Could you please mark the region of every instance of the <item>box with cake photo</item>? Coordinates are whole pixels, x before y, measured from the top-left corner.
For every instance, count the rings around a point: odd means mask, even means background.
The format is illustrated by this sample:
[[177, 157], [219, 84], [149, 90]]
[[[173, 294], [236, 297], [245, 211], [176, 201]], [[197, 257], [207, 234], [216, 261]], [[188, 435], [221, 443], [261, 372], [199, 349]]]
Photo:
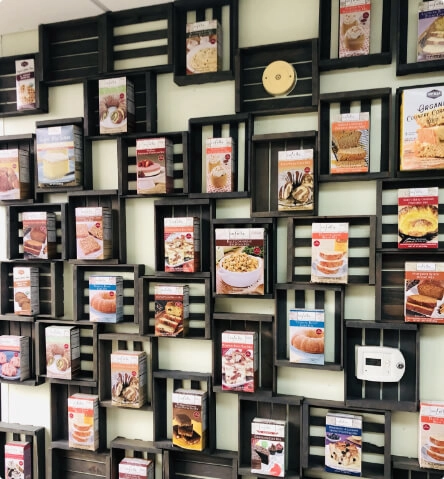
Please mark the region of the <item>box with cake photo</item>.
[[104, 259], [108, 259], [112, 257], [112, 212], [110, 208], [106, 207], [76, 207], [75, 212], [76, 242], [76, 255], [77, 259], [86, 259], [91, 260]]
[[294, 363], [317, 364], [324, 365], [324, 310], [318, 309], [290, 309], [289, 314], [290, 341], [289, 348], [289, 361]]
[[27, 110], [32, 110], [36, 108], [36, 92], [35, 63], [33, 58], [28, 58], [15, 61], [16, 85], [17, 111]]
[[123, 276], [101, 276], [93, 275], [89, 277], [89, 318], [91, 322], [116, 323], [123, 320]]
[[26, 211], [22, 213], [23, 239], [24, 259], [51, 259], [55, 258], [57, 252], [56, 221], [56, 216], [54, 212], [38, 211]]
[[54, 325], [45, 327], [46, 357], [46, 377], [65, 379], [72, 379], [80, 370], [80, 329], [74, 326]]
[[286, 421], [282, 420], [262, 418], [257, 417], [253, 419], [251, 426], [251, 473], [277, 477], [284, 477], [286, 469], [286, 457], [287, 453], [286, 440]]
[[76, 393], [68, 397], [68, 436], [69, 434], [68, 446], [71, 448], [94, 451], [98, 449], [99, 445], [99, 400], [98, 395], [82, 393]]
[[189, 286], [177, 284], [156, 284], [154, 288], [155, 318], [155, 336], [182, 337], [187, 336], [189, 321]]
[[143, 406], [146, 401], [147, 369], [147, 357], [145, 351], [137, 351], [119, 350], [112, 353], [110, 358], [111, 366], [111, 392], [112, 404], [116, 406], [132, 408], [139, 408]]
[[164, 218], [164, 237], [165, 259], [165, 272], [196, 272], [200, 270], [200, 221], [198, 217], [173, 217], [171, 218]]
[[444, 58], [444, 0], [419, 1], [418, 16], [418, 28], [417, 59], [418, 62], [436, 60]]
[[31, 442], [14, 440], [7, 442], [4, 446], [4, 454], [5, 478], [12, 479], [32, 479], [32, 458], [33, 454], [32, 450], [32, 446]]
[[30, 156], [28, 151], [21, 149], [6, 149], [0, 151], [0, 200], [19, 200], [29, 198], [30, 192]]
[[234, 176], [235, 168], [235, 146], [233, 138], [229, 137], [225, 138], [206, 138], [206, 191], [210, 193], [221, 192], [231, 192], [235, 190], [235, 180]]
[[0, 377], [4, 379], [22, 381], [27, 380], [30, 376], [30, 337], [26, 336], [6, 335], [0, 335]]
[[405, 262], [405, 269], [404, 313], [406, 322], [412, 322], [435, 323], [444, 324], [444, 263], [436, 262]]
[[444, 470], [444, 401], [421, 401], [420, 405], [419, 420], [418, 460], [420, 468], [426, 468]]
[[186, 75], [216, 72], [222, 70], [222, 31], [221, 26], [217, 20], [213, 19], [186, 24]]
[[40, 313], [39, 294], [39, 269], [36, 267], [31, 267], [17, 266], [13, 268], [13, 281], [14, 313], [20, 315], [36, 315]]
[[368, 55], [370, 52], [370, 20], [371, 4], [370, 0], [340, 0], [339, 9], [339, 58], [363, 55]]

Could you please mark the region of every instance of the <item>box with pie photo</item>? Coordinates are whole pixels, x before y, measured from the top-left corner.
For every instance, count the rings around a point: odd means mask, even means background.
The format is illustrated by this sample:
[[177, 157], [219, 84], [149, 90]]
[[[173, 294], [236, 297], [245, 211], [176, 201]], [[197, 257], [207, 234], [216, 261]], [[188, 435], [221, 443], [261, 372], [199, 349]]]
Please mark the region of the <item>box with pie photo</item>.
[[110, 208], [106, 207], [77, 207], [75, 210], [76, 232], [76, 245], [77, 259], [84, 259], [93, 260], [108, 259], [112, 257], [112, 212]]
[[418, 460], [420, 468], [426, 468], [444, 470], [444, 401], [421, 401], [420, 405], [419, 420]]
[[200, 270], [200, 222], [198, 217], [174, 217], [172, 218], [164, 218], [164, 236], [165, 258], [165, 272], [196, 272]]
[[216, 19], [186, 24], [186, 74], [188, 75], [221, 71], [222, 67], [222, 32], [220, 24]]
[[188, 331], [189, 309], [189, 285], [181, 285], [157, 284], [154, 288], [155, 316], [155, 336], [183, 337], [187, 335]]
[[295, 363], [318, 364], [324, 364], [324, 310], [316, 309], [290, 309], [289, 314], [290, 339], [289, 352], [289, 361]]
[[36, 211], [22, 212], [23, 238], [24, 259], [53, 259], [56, 255], [57, 251], [56, 224], [56, 216], [54, 212]]
[[30, 174], [29, 163], [30, 159], [28, 151], [21, 149], [6, 149], [4, 150], [0, 150], [0, 200], [15, 200], [28, 199], [30, 192]]
[[444, 0], [433, 0], [431, 1], [420, 1], [418, 11], [418, 31], [417, 62], [444, 59]]
[[286, 441], [286, 422], [282, 420], [269, 419], [257, 417], [253, 419], [251, 426], [251, 473], [277, 477], [284, 477], [286, 469], [286, 456], [287, 452]]
[[340, 0], [339, 19], [339, 58], [363, 55], [368, 55], [370, 52], [370, 20], [371, 4], [370, 0]]

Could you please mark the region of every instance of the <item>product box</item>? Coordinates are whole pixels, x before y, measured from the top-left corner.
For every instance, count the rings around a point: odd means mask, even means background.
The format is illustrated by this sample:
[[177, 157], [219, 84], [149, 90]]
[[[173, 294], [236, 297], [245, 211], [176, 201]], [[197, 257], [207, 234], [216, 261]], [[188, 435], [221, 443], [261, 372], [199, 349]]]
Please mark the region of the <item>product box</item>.
[[444, 401], [420, 401], [419, 424], [418, 459], [420, 468], [438, 469], [443, 470], [444, 468]]
[[182, 337], [186, 336], [188, 331], [189, 309], [189, 285], [157, 284], [154, 288], [155, 316], [155, 336], [161, 336]]
[[111, 354], [111, 389], [112, 405], [131, 408], [139, 408], [143, 406], [146, 401], [147, 369], [147, 359], [145, 351], [136, 351], [120, 350]]
[[265, 228], [215, 228], [215, 248], [216, 268], [215, 272], [216, 282], [216, 294], [229, 294], [260, 295], [264, 295], [264, 255], [266, 248]]
[[90, 259], [92, 260], [112, 258], [112, 212], [110, 208], [106, 207], [75, 207], [77, 259]]
[[207, 445], [207, 392], [195, 389], [181, 389], [174, 390], [172, 395], [173, 415], [173, 426], [172, 443], [185, 449], [201, 451], [205, 449]]
[[362, 112], [360, 113], [350, 113], [337, 115], [331, 125], [332, 143], [331, 149], [330, 174], [365, 173], [369, 172], [369, 112]]
[[168, 138], [154, 138], [150, 139], [136, 139], [136, 162], [137, 184], [137, 194], [172, 193], [174, 188], [173, 181], [174, 181], [173, 142]]
[[30, 198], [30, 160], [28, 151], [20, 149], [6, 149], [0, 151], [0, 200], [18, 200]]
[[119, 474], [117, 479], [154, 479], [154, 464], [152, 460], [141, 458], [132, 458], [126, 457], [120, 461], [118, 469]]
[[196, 272], [200, 271], [200, 222], [198, 217], [175, 217], [171, 218], [164, 218], [164, 236], [165, 258], [165, 272]]
[[327, 413], [326, 418], [325, 453], [325, 469], [327, 472], [343, 474], [355, 476], [361, 476], [362, 472], [362, 416], [337, 413]]
[[282, 420], [278, 420], [262, 418], [254, 418], [251, 425], [251, 473], [279, 477], [285, 477], [286, 461], [286, 422]]
[[56, 220], [56, 216], [54, 212], [36, 211], [22, 212], [23, 243], [24, 259], [51, 259], [55, 258], [57, 253]]
[[423, 188], [407, 188], [398, 190], [398, 248], [403, 249], [434, 249], [438, 248], [438, 209], [439, 205], [438, 194], [438, 187], [425, 187]]
[[370, 53], [370, 18], [371, 4], [370, 0], [340, 0], [339, 11], [339, 58], [354, 56], [367, 55]]
[[417, 58], [417, 62], [436, 60], [444, 58], [444, 0], [433, 0], [431, 1], [420, 1], [418, 11], [418, 29]]
[[258, 384], [258, 336], [256, 332], [250, 331], [223, 331], [222, 336], [222, 390], [226, 390], [248, 392], [255, 392]]
[[303, 149], [299, 150], [278, 151], [278, 211], [313, 211], [314, 207], [314, 170], [313, 149]]
[[348, 223], [312, 223], [312, 252], [311, 275], [311, 282], [316, 283], [331, 283], [346, 284], [348, 281], [348, 231], [349, 227]]
[[439, 85], [419, 88], [408, 88], [403, 90], [401, 94], [400, 119], [400, 170], [405, 171], [431, 170], [444, 168], [444, 135], [442, 131], [444, 120], [444, 109], [443, 102], [444, 86]]
[[83, 182], [83, 129], [78, 125], [63, 125], [47, 127], [38, 126], [36, 130], [38, 185], [40, 187], [75, 187], [82, 186]]
[[14, 313], [20, 315], [26, 315], [30, 316], [39, 314], [39, 269], [35, 267], [29, 267], [17, 266], [13, 268], [13, 284], [14, 306]]
[[317, 364], [324, 365], [324, 335], [325, 315], [324, 310], [318, 309], [290, 309], [289, 314], [290, 341], [289, 350], [289, 361], [294, 363]]
[[80, 329], [74, 326], [55, 325], [45, 327], [46, 353], [46, 373], [47, 377], [51, 377], [65, 379], [72, 379], [80, 371]]
[[69, 436], [68, 445], [70, 448], [74, 448], [93, 451], [97, 450], [99, 446], [99, 399], [97, 395], [79, 393], [71, 395], [68, 399], [68, 432]]
[[230, 192], [235, 191], [235, 144], [233, 138], [228, 137], [224, 138], [206, 138], [206, 192], [210, 193], [219, 192]]
[[5, 444], [4, 448], [5, 470], [5, 478], [18, 479], [32, 479], [32, 446], [30, 442], [14, 441], [10, 441]]
[[34, 58], [15, 60], [16, 87], [17, 109], [18, 111], [27, 110], [32, 110], [36, 108], [36, 90], [35, 67]]
[[1, 368], [0, 373], [0, 377], [10, 380], [18, 380], [22, 381], [28, 379], [30, 376], [30, 338], [26, 336], [4, 335], [0, 335], [0, 362]]
[[405, 262], [405, 288], [404, 313], [406, 322], [444, 323], [444, 263], [435, 262]]
[[135, 128], [135, 103], [134, 86], [131, 80], [126, 77], [99, 79], [99, 114], [100, 134], [132, 133]]
[[218, 20], [209, 20], [186, 24], [186, 75], [222, 71], [222, 30]]
[[91, 322], [116, 323], [123, 320], [123, 277], [119, 276], [97, 276], [93, 275], [89, 277], [89, 316]]

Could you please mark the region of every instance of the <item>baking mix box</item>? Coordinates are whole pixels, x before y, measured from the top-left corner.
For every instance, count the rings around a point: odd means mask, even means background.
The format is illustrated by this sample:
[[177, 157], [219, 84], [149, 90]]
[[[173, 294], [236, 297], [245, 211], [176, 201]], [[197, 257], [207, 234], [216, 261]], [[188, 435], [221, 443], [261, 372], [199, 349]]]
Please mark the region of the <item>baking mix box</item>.
[[46, 355], [46, 376], [51, 377], [65, 379], [72, 379], [80, 370], [80, 329], [74, 326], [56, 325], [45, 327]]
[[126, 457], [119, 462], [118, 473], [118, 479], [154, 479], [154, 465], [153, 461], [149, 459], [130, 457]]
[[371, 4], [370, 0], [340, 0], [339, 11], [339, 58], [354, 56], [368, 55], [370, 52], [370, 20]]
[[200, 221], [198, 217], [174, 217], [170, 218], [164, 218], [164, 239], [165, 261], [165, 272], [196, 272], [200, 271]]
[[134, 84], [128, 77], [123, 76], [115, 78], [99, 79], [98, 83], [99, 95], [99, 128], [100, 134], [106, 134], [129, 133], [133, 132], [135, 128], [135, 107]]
[[183, 337], [187, 335], [189, 326], [189, 285], [175, 284], [155, 284], [154, 289], [155, 317], [155, 336]]
[[93, 275], [89, 277], [89, 318], [91, 322], [116, 323], [123, 320], [123, 276], [99, 276]]
[[33, 58], [28, 58], [15, 61], [16, 87], [17, 111], [28, 110], [32, 110], [36, 108], [36, 92], [35, 63]]
[[230, 192], [235, 191], [235, 146], [234, 139], [229, 136], [224, 138], [206, 138], [205, 160], [206, 168], [206, 191], [210, 193], [221, 192]]
[[28, 199], [31, 193], [30, 182], [30, 159], [29, 152], [23, 149], [5, 149], [0, 151], [0, 200], [15, 200]]
[[112, 258], [112, 210], [107, 207], [76, 207], [75, 212], [76, 242], [76, 255], [77, 259], [99, 260]]
[[25, 441], [10, 441], [5, 444], [4, 449], [5, 471], [5, 478], [18, 479], [32, 479], [32, 443]]
[[444, 401], [420, 401], [419, 422], [418, 458], [420, 468], [426, 468], [444, 470]]
[[289, 352], [289, 361], [294, 363], [317, 364], [324, 365], [324, 340], [325, 312], [321, 309], [300, 309], [296, 308], [289, 311], [289, 331], [290, 335]]
[[39, 269], [36, 267], [17, 266], [13, 268], [13, 287], [14, 309], [14, 313], [20, 315], [36, 315], [40, 313], [39, 294]]
[[131, 408], [140, 408], [145, 404], [146, 400], [147, 370], [147, 357], [145, 351], [136, 351], [121, 350], [111, 353], [111, 389], [112, 405]]
[[438, 60], [444, 58], [444, 0], [430, 0], [428, 1], [420, 1], [418, 9], [418, 23], [417, 62]]
[[186, 75], [216, 72], [222, 70], [222, 31], [220, 23], [214, 19], [186, 24]]
[[25, 259], [52, 259], [56, 257], [57, 251], [56, 213], [47, 211], [24, 211], [22, 215], [23, 243], [23, 254]]
[[69, 436], [68, 445], [71, 448], [94, 451], [98, 449], [99, 445], [99, 399], [97, 395], [81, 393], [77, 393], [68, 397], [68, 432]]
[[30, 338], [27, 336], [5, 335], [0, 335], [0, 375], [3, 379], [24, 381], [29, 378], [31, 373], [30, 368]]
[[251, 426], [251, 473], [279, 477], [285, 477], [287, 448], [286, 443], [286, 421], [273, 419], [259, 418], [257, 417], [253, 419]]

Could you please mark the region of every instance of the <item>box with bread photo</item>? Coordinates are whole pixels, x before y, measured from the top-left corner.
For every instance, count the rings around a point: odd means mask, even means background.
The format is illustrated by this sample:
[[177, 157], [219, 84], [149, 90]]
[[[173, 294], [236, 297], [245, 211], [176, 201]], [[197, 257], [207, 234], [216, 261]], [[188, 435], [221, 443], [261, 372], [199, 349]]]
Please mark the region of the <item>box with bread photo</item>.
[[82, 393], [76, 393], [68, 397], [68, 447], [92, 451], [97, 451], [99, 445], [99, 400], [98, 395]]
[[198, 217], [173, 217], [169, 218], [164, 218], [164, 224], [165, 272], [186, 272], [184, 273], [197, 272], [200, 270], [200, 221]]
[[405, 262], [405, 269], [404, 313], [406, 322], [433, 323], [444, 324], [444, 262]]
[[4, 454], [5, 478], [12, 479], [32, 479], [32, 458], [33, 454], [32, 449], [32, 444], [27, 441], [22, 441], [15, 440], [7, 442], [4, 446]]
[[146, 400], [147, 370], [147, 354], [143, 351], [137, 351], [119, 350], [112, 353], [110, 358], [111, 366], [111, 390], [112, 404], [116, 406], [132, 408], [140, 408], [145, 404]]
[[123, 320], [123, 276], [103, 276], [93, 275], [89, 277], [89, 318], [91, 322], [112, 323], [116, 323]]
[[354, 56], [367, 55], [370, 53], [370, 24], [371, 0], [340, 0], [339, 7], [339, 58]]
[[10, 149], [0, 150], [0, 200], [19, 200], [29, 198], [30, 192], [30, 156], [27, 150], [17, 149]]
[[419, 1], [418, 14], [418, 23], [417, 62], [444, 59], [444, 0]]
[[427, 187], [419, 188], [403, 188], [398, 190], [398, 249], [434, 249], [438, 248], [438, 223], [439, 191], [438, 187]]
[[349, 113], [337, 115], [331, 125], [331, 135], [332, 139], [330, 161], [330, 174], [368, 173], [369, 169], [369, 121], [370, 117], [368, 112], [362, 112], [360, 113]]
[[54, 212], [38, 211], [26, 211], [22, 213], [23, 241], [23, 252], [25, 259], [51, 259], [55, 258], [57, 253], [56, 220], [56, 216]]
[[289, 361], [294, 363], [317, 364], [324, 365], [324, 332], [325, 322], [324, 318], [325, 314], [324, 310], [320, 309], [302, 309], [297, 308], [289, 310], [289, 329], [290, 333], [289, 356]]
[[212, 19], [191, 23], [187, 23], [186, 28], [186, 74], [188, 75], [215, 72], [222, 70], [222, 31], [220, 23], [216, 19]]
[[206, 138], [206, 191], [210, 193], [221, 192], [231, 192], [235, 190], [235, 146], [234, 139], [230, 137], [224, 138]]
[[427, 401], [425, 400], [420, 402], [419, 419], [418, 461], [421, 468], [426, 468], [444, 470], [444, 401]]
[[155, 320], [155, 336], [183, 337], [187, 335], [189, 323], [189, 286], [178, 284], [156, 284], [154, 288]]
[[118, 479], [154, 479], [154, 465], [153, 460], [136, 457], [125, 457], [119, 462], [118, 471]]
[[348, 246], [349, 224], [341, 222], [335, 223], [322, 223], [314, 222], [312, 225], [312, 247], [311, 270], [311, 282], [316, 283], [327, 283], [346, 284], [348, 281]]
[[13, 284], [14, 306], [14, 313], [20, 315], [36, 315], [40, 313], [39, 294], [39, 269], [36, 267], [31, 267], [17, 266], [13, 268]]
[[46, 357], [46, 376], [49, 377], [63, 379], [72, 379], [80, 372], [80, 329], [74, 326], [56, 325], [45, 327]]
[[251, 424], [251, 473], [256, 474], [278, 477], [284, 477], [286, 470], [286, 457], [287, 453], [286, 438], [287, 422], [283, 420], [255, 417]]
[[109, 207], [97, 207], [79, 207], [75, 208], [76, 246], [76, 255], [77, 259], [97, 260], [112, 258], [112, 212]]
[[4, 379], [23, 381], [30, 377], [30, 337], [26, 336], [8, 335], [0, 335], [0, 377]]

